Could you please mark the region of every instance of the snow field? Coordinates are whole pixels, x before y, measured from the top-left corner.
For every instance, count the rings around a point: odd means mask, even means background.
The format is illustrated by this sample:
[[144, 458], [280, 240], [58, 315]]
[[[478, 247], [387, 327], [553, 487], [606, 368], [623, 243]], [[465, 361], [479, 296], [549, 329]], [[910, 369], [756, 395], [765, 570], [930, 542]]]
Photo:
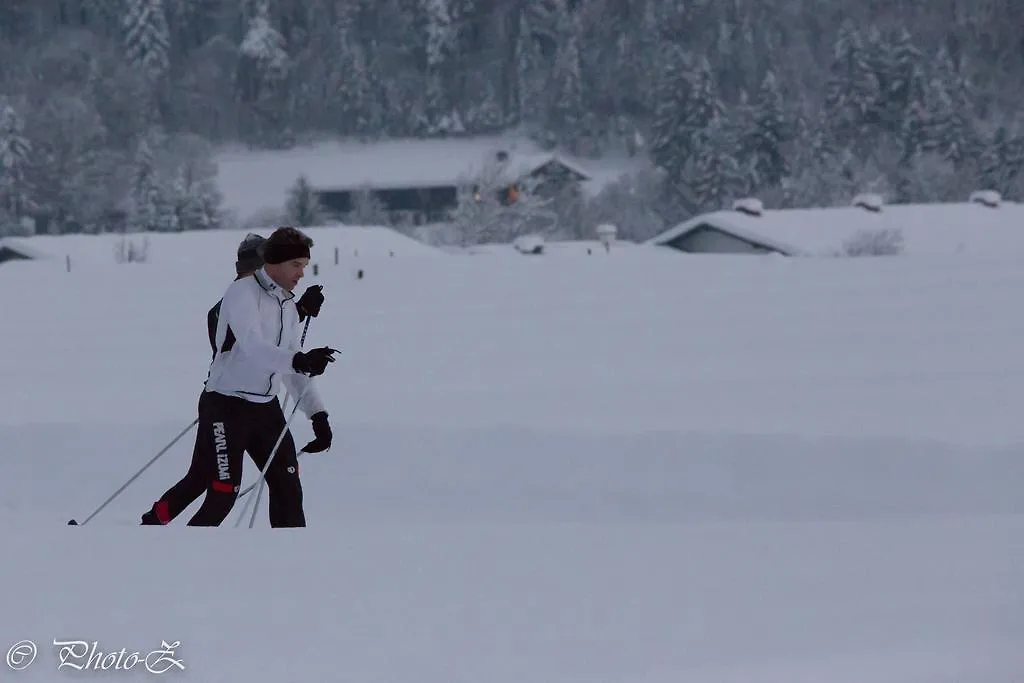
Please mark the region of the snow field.
[[[50, 640], [97, 640], [108, 649], [151, 649], [178, 639], [187, 670], [165, 675], [204, 683], [300, 680], [604, 683], [794, 683], [1013, 683], [1024, 668], [1024, 554], [1021, 320], [1014, 312], [1024, 276], [1012, 259], [808, 259], [689, 257], [640, 246], [587, 256], [572, 249], [537, 258], [504, 253], [429, 258], [355, 257], [302, 283], [323, 282], [327, 302], [308, 332], [307, 347], [330, 343], [344, 352], [320, 382], [336, 436], [331, 452], [301, 459], [310, 529], [266, 530], [264, 499], [256, 530], [232, 528], [241, 506], [217, 530], [137, 528], [138, 516], [188, 467], [191, 433], [85, 527], [67, 528], [68, 517], [84, 518], [192, 419], [209, 358], [204, 316], [231, 278], [235, 237], [208, 261], [189, 261], [185, 238], [152, 263], [61, 271], [61, 264], [11, 263], [0, 265], [0, 284], [34, 293], [0, 341], [0, 431], [5, 475], [0, 480], [1, 579], [0, 646], [32, 637], [41, 648], [36, 662], [11, 680], [67, 681]], [[312, 436], [307, 421], [299, 419], [296, 441]], [[93, 676], [149, 678], [138, 670]]]

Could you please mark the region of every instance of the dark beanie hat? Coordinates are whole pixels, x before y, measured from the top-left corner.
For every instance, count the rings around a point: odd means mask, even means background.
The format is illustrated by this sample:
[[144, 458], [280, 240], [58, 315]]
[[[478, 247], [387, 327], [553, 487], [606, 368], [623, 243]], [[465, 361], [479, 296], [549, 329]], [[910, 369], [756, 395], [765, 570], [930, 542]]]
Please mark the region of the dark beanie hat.
[[266, 241], [262, 236], [254, 233], [249, 233], [238, 246], [236, 266], [236, 273], [240, 275], [245, 272], [250, 272], [259, 269], [264, 264], [262, 251]]
[[265, 243], [263, 256], [265, 263], [276, 264], [299, 258], [310, 258], [310, 249], [313, 245], [313, 240], [295, 228], [289, 227], [281, 227], [274, 231]]

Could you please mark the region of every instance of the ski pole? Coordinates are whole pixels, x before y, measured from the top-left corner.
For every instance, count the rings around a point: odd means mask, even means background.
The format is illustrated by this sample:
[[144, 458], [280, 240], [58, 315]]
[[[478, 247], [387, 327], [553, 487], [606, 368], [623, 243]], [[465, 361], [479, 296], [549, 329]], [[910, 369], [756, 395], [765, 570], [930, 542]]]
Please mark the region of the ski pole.
[[97, 514], [111, 502], [159, 458], [169, 450], [199, 422], [198, 416], [170, 442], [162, 449], [147, 463], [84, 520], [80, 523], [73, 518], [67, 524], [73, 526], [85, 525]]
[[[256, 488], [259, 483], [258, 481], [255, 481], [246, 488], [241, 491], [236, 498], [241, 498], [245, 496], [249, 493]], [[241, 517], [244, 517], [245, 513], [248, 508], [248, 502], [242, 511]], [[307, 451], [301, 450], [296, 454], [299, 456], [303, 455]]]

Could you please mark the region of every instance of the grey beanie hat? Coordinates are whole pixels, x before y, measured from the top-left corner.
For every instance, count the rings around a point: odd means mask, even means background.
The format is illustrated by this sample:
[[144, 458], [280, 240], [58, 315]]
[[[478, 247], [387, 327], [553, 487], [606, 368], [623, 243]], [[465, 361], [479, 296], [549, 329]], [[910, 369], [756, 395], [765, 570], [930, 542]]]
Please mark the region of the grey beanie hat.
[[255, 233], [248, 233], [239, 245], [237, 253], [236, 270], [237, 274], [256, 270], [264, 265], [263, 250], [266, 239]]

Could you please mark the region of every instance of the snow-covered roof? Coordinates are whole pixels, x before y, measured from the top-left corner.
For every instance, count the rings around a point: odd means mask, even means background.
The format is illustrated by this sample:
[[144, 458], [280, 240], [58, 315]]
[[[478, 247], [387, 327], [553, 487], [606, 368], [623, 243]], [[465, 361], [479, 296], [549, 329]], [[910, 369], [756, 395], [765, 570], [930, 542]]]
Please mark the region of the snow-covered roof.
[[800, 209], [765, 210], [760, 216], [733, 210], [718, 211], [694, 217], [648, 240], [648, 244], [664, 244], [703, 225], [709, 225], [719, 230], [791, 255], [830, 256], [842, 252], [845, 243], [864, 231], [895, 229], [902, 234], [905, 253], [916, 255], [942, 255], [969, 253], [997, 256], [1012, 253], [1024, 254], [1024, 204], [1004, 201], [995, 208], [972, 202], [924, 204], [888, 204], [877, 212], [856, 206]]
[[23, 241], [11, 238], [0, 238], [0, 250], [7, 248], [22, 255], [26, 258], [36, 260], [49, 258], [49, 255], [39, 250], [25, 244]]

